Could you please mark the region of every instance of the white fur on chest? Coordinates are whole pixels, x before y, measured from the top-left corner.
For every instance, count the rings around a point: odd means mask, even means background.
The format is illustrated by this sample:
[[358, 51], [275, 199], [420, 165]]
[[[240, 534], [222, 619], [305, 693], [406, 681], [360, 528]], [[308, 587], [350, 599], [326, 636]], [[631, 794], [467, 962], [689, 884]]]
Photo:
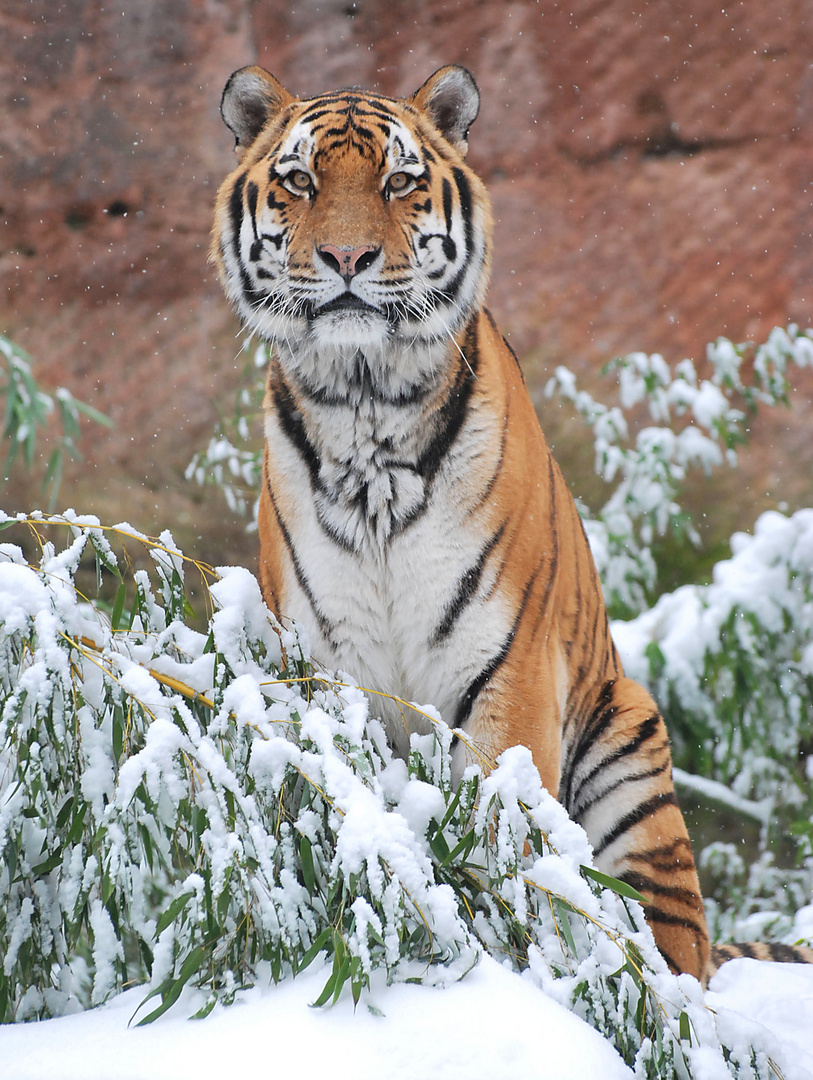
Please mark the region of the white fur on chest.
[[[336, 408], [317, 426], [310, 424], [311, 437], [319, 440], [319, 482], [314, 488], [314, 468], [284, 433], [273, 410], [267, 415], [266, 432], [275, 485], [282, 489], [286, 506], [294, 509], [285, 522], [298, 560], [298, 574], [291, 569], [286, 586], [286, 614], [307, 626], [315, 659], [327, 667], [346, 671], [368, 688], [422, 704], [434, 704], [450, 724], [467, 689], [502, 645], [511, 626], [506, 604], [489, 587], [494, 568], [487, 566], [478, 589], [455, 620], [452, 632], [438, 636], [438, 630], [461, 588], [461, 581], [481, 557], [485, 538], [465, 485], [466, 468], [482, 454], [485, 437], [475, 424], [467, 426], [430, 481], [414, 469], [424, 440], [418, 407], [367, 408], [359, 405]], [[383, 702], [379, 713], [387, 720], [393, 742], [404, 751], [408, 735], [398, 707]], [[413, 711], [405, 719], [413, 730], [426, 727]], [[361, 504], [356, 497], [360, 482], [368, 488]], [[408, 511], [417, 504], [419, 512], [412, 521]]]

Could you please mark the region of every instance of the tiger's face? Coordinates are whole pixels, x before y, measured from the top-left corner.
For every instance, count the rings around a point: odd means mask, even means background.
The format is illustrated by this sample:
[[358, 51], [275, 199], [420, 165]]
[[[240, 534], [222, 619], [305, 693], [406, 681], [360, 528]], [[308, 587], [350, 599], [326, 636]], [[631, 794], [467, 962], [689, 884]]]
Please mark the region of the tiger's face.
[[246, 326], [271, 343], [317, 353], [382, 353], [404, 345], [447, 343], [482, 302], [489, 269], [491, 217], [485, 188], [463, 159], [467, 129], [476, 116], [480, 98], [473, 80], [464, 68], [450, 67], [437, 72], [412, 98], [399, 101], [348, 89], [301, 101], [293, 97], [268, 73], [257, 67], [238, 70], [227, 83], [222, 105], [223, 118], [236, 136], [240, 165], [227, 179], [218, 194], [212, 252], [226, 291]]

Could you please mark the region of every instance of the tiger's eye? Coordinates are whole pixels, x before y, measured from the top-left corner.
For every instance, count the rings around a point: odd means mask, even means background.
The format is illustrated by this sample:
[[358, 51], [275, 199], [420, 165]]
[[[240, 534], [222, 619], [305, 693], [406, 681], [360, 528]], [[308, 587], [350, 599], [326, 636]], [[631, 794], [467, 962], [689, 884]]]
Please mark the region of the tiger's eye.
[[311, 177], [306, 171], [295, 171], [289, 175], [288, 180], [292, 187], [300, 191], [307, 191], [311, 186]]
[[389, 177], [388, 186], [391, 191], [397, 192], [405, 190], [411, 182], [411, 176], [404, 172], [398, 172]]

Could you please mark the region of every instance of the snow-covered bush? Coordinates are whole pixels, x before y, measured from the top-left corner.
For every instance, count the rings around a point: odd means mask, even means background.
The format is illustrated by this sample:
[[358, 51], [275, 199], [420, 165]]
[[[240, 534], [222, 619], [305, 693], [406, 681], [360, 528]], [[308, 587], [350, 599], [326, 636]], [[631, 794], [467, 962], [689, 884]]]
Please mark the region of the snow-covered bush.
[[[770, 511], [759, 517], [753, 535], [736, 534], [731, 538], [732, 558], [716, 564], [710, 585], [688, 585], [660, 598], [653, 608], [627, 623], [615, 622], [612, 630], [629, 674], [648, 685], [668, 717], [679, 785], [694, 791], [701, 800], [724, 805], [760, 826], [758, 849], [746, 860], [732, 844], [715, 841], [700, 855], [700, 862], [717, 881], [706, 902], [712, 936], [720, 940], [752, 940], [766, 935], [792, 942], [800, 936], [793, 916], [813, 898], [813, 509], [804, 509], [789, 517]], [[784, 868], [778, 867], [775, 852], [785, 846]]]
[[[292, 977], [322, 951], [333, 963], [318, 1005], [348, 991], [358, 1002], [374, 968], [391, 978], [439, 982], [463, 976], [485, 949], [528, 976], [608, 1036], [640, 1077], [685, 1076], [770, 1076], [768, 1058], [749, 1045], [722, 1046], [696, 980], [667, 973], [630, 888], [594, 871], [586, 837], [542, 787], [527, 750], [508, 750], [487, 778], [470, 768], [456, 790], [451, 784], [450, 733], [427, 706], [434, 734], [413, 737], [408, 761], [393, 758], [363, 690], [311, 666], [295, 633], [278, 625], [262, 603], [256, 581], [245, 569], [210, 570], [183, 557], [168, 534], [151, 541], [124, 525], [105, 530], [93, 518], [5, 519], [5, 526], [32, 529], [42, 556], [33, 566], [11, 542], [0, 546], [0, 852], [0, 1017], [7, 1020], [59, 1014], [101, 1001], [126, 983], [150, 980], [141, 1014], [146, 1021], [169, 1009], [190, 979], [211, 991], [202, 1013], [254, 981]], [[120, 581], [112, 606], [89, 603], [73, 584], [83, 553], [96, 559], [97, 573]], [[203, 630], [193, 629], [184, 583], [190, 567], [206, 582], [213, 609]], [[122, 573], [131, 560], [113, 547], [145, 543], [154, 561], [154, 572]], [[59, 528], [68, 531], [64, 550], [55, 543]]]
[[[672, 369], [660, 354], [632, 353], [613, 361], [606, 370], [617, 373], [621, 405], [608, 406], [577, 387], [575, 376], [566, 368], [558, 367], [545, 392], [570, 401], [593, 433], [596, 474], [612, 488], [603, 506], [593, 515], [585, 506], [580, 507], [610, 610], [618, 615], [643, 611], [657, 586], [657, 569], [652, 545], [668, 532], [698, 544], [698, 534], [680, 499], [689, 469], [700, 468], [707, 473], [721, 465], [737, 467], [736, 447], [746, 441], [745, 420], [759, 406], [788, 402], [790, 363], [802, 368], [813, 367], [813, 331], [792, 326], [773, 329], [764, 345], [736, 344], [722, 337], [707, 346], [706, 357], [712, 372], [710, 379], [700, 379], [693, 361], [685, 358]], [[627, 414], [637, 406], [645, 407], [653, 423], [639, 428], [633, 436]]]

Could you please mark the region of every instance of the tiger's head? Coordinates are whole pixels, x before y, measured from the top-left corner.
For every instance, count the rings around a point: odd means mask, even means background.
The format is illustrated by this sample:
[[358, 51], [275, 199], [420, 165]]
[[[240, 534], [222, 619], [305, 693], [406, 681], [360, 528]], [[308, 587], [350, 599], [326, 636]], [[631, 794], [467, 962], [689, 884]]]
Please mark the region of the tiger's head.
[[432, 346], [453, 336], [483, 301], [490, 261], [491, 213], [485, 187], [464, 161], [467, 132], [479, 109], [479, 93], [471, 74], [460, 66], [440, 68], [412, 97], [398, 100], [356, 90], [341, 90], [301, 101], [288, 93], [274, 77], [259, 67], [242, 68], [231, 76], [224, 91], [220, 112], [235, 138], [240, 163], [223, 184], [218, 195], [211, 253], [226, 291], [246, 326], [270, 343], [315, 352], [386, 352], [402, 344]]

